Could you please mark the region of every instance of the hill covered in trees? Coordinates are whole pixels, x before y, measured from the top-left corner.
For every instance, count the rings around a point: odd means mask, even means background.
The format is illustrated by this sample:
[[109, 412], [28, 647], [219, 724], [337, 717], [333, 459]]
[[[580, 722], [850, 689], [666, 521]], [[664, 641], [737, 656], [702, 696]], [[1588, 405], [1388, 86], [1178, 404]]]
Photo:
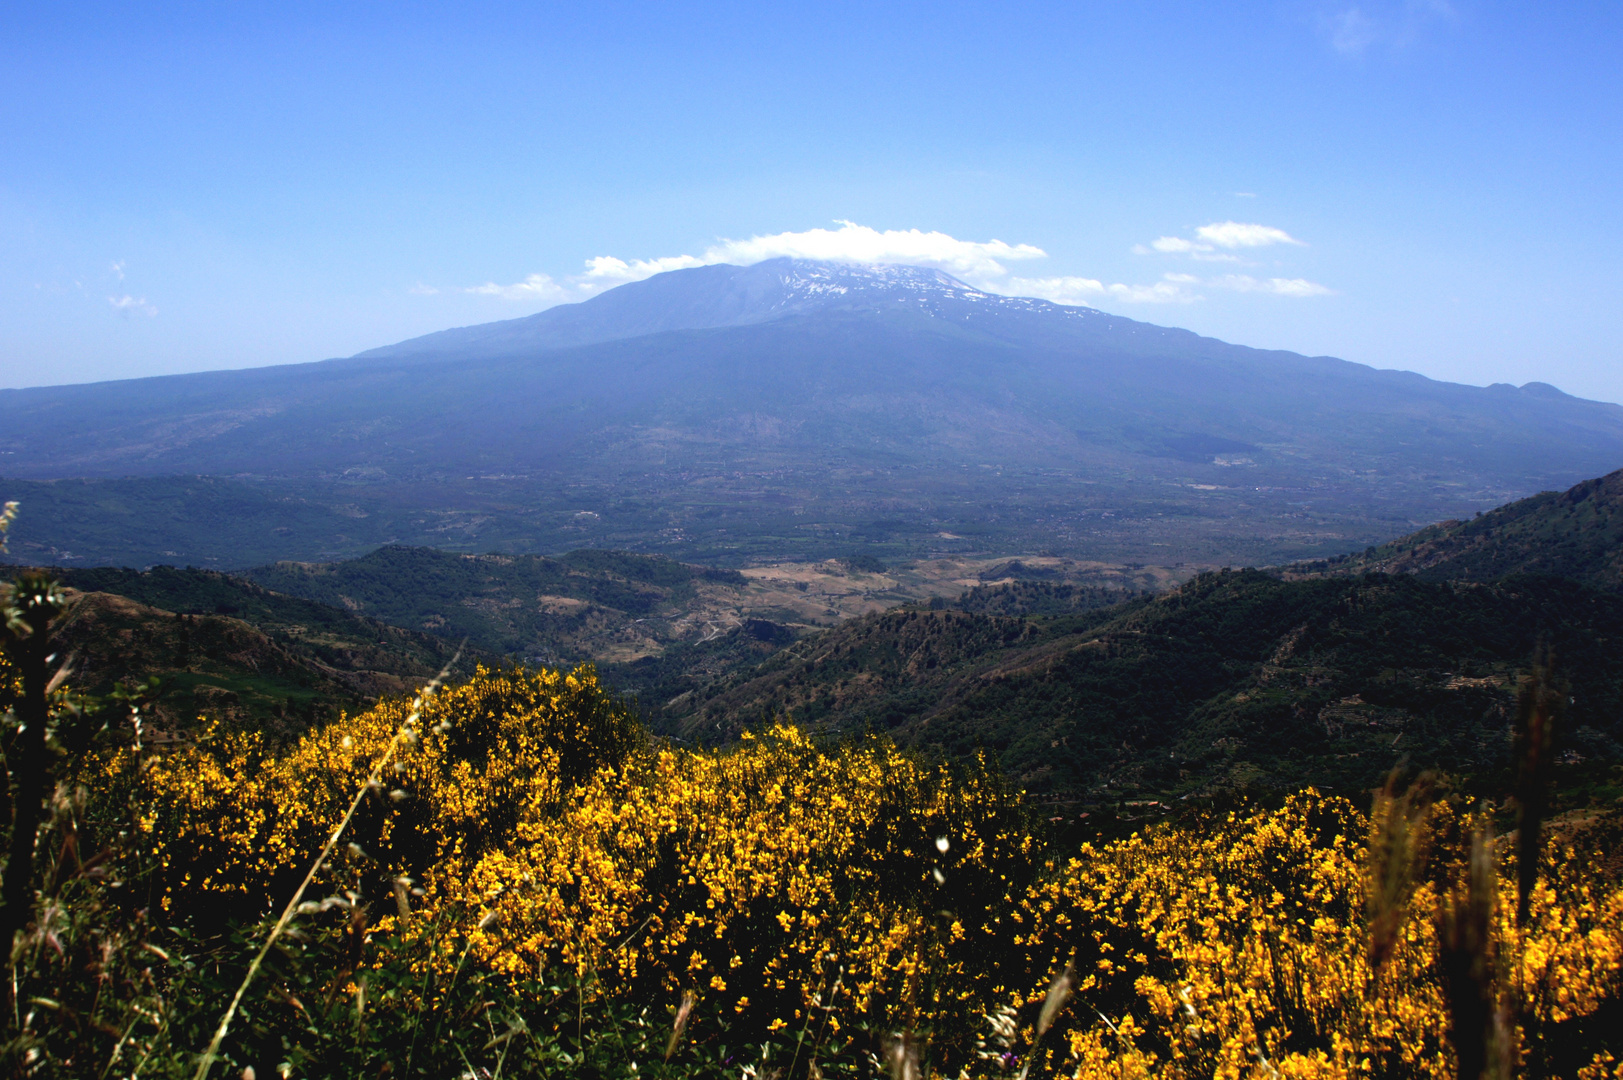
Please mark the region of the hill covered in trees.
[[1022, 787], [1084, 801], [1165, 800], [1249, 787], [1284, 791], [1311, 784], [1337, 790], [1368, 790], [1401, 758], [1477, 781], [1502, 778], [1516, 682], [1542, 639], [1553, 648], [1574, 689], [1566, 741], [1568, 786], [1596, 785], [1610, 795], [1623, 777], [1623, 660], [1623, 598], [1557, 578], [1525, 575], [1489, 585], [1438, 582], [1381, 574], [1293, 582], [1259, 571], [1210, 573], [1166, 594], [1080, 614], [1030, 618], [913, 608], [866, 617], [796, 643], [700, 699], [690, 695], [650, 705], [656, 727], [694, 739], [727, 739], [765, 715], [784, 715], [823, 731], [881, 730], [908, 745], [959, 759], [984, 749]]
[[1466, 521], [1446, 521], [1361, 553], [1300, 565], [1291, 571], [1306, 574], [1346, 574], [1374, 572], [1413, 574], [1431, 580], [1494, 581], [1514, 573], [1540, 573], [1557, 575], [1612, 591], [1623, 590], [1623, 470], [1580, 483], [1563, 492], [1546, 492], [1500, 507]]
[[[458, 643], [303, 599], [274, 593], [247, 581], [212, 572], [161, 567], [145, 572], [108, 568], [60, 572], [74, 596], [59, 631], [76, 689], [101, 697], [119, 688], [129, 691], [156, 678], [158, 691], [144, 706], [157, 735], [168, 737], [194, 730], [199, 717], [225, 722], [229, 728], [263, 731], [275, 739], [292, 736], [347, 709], [365, 708], [381, 697], [410, 691], [440, 671], [455, 655]], [[455, 670], [469, 673], [480, 660], [495, 662], [497, 656], [477, 648], [465, 650]]]

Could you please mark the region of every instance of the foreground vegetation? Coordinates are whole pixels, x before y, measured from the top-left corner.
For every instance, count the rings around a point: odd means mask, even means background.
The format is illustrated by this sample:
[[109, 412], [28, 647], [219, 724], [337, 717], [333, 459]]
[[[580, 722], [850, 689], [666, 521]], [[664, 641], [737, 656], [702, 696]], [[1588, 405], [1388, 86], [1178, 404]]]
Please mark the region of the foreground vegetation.
[[[346, 716], [279, 747], [254, 733], [216, 727], [158, 753], [141, 740], [139, 698], [92, 702], [40, 683], [29, 641], [57, 601], [43, 580], [12, 592], [11, 645], [10, 815], [30, 840], [27, 776], [54, 776], [13, 955], [4, 1065], [13, 1075], [48, 1076], [913, 1076], [1302, 1076], [1609, 1075], [1623, 996], [1623, 884], [1579, 845], [1494, 843], [1482, 813], [1396, 785], [1375, 800], [1373, 819], [1351, 802], [1306, 790], [1273, 807], [1210, 808], [1130, 837], [1066, 850], [1046, 840], [1021, 797], [985, 767], [926, 764], [873, 737], [821, 744], [790, 725], [761, 728], [727, 751], [684, 751], [656, 744], [590, 671], [485, 670], [457, 685]], [[1535, 684], [1523, 720], [1524, 743], [1548, 750], [1544, 697]], [[28, 719], [37, 705], [51, 711], [50, 741], [29, 759]]]

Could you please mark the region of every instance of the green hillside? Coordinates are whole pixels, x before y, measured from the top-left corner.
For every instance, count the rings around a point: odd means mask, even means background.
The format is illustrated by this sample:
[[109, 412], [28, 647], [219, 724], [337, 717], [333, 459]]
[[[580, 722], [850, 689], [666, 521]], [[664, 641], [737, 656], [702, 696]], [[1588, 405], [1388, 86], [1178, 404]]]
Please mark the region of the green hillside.
[[[225, 616], [244, 622], [273, 639], [297, 646], [319, 662], [341, 669], [404, 671], [433, 674], [450, 658], [456, 646], [439, 636], [418, 632], [312, 600], [275, 592], [244, 578], [196, 568], [180, 569], [161, 565], [145, 571], [111, 567], [53, 570], [68, 587], [83, 591], [115, 594], [153, 608], [190, 616]], [[478, 647], [466, 651], [469, 658], [481, 655]]]
[[280, 563], [247, 571], [246, 576], [270, 589], [450, 638], [465, 638], [478, 647], [502, 655], [520, 656], [552, 664], [614, 656], [616, 644], [629, 655], [653, 651], [651, 644], [674, 636], [670, 624], [686, 614], [701, 585], [742, 586], [743, 578], [737, 572], [696, 567], [660, 557], [585, 549], [554, 558], [529, 555], [463, 555], [431, 549], [390, 545], [357, 559], [334, 563]]
[[[455, 643], [334, 612], [329, 615], [300, 600], [281, 606], [273, 596], [240, 616], [274, 615], [259, 627], [235, 614], [162, 609], [110, 591], [76, 592], [70, 612], [58, 631], [65, 652], [72, 657], [73, 686], [96, 696], [157, 677], [160, 685], [148, 719], [151, 737], [172, 737], [192, 731], [200, 717], [269, 733], [274, 739], [295, 735], [343, 710], [368, 706], [382, 696], [408, 692], [430, 678], [452, 658]], [[229, 588], [206, 580], [187, 592], [216, 596], [229, 595]], [[141, 581], [124, 580], [132, 592], [162, 593], [163, 588], [141, 589]], [[470, 672], [477, 657], [466, 654], [456, 670]], [[296, 613], [310, 617], [301, 622], [285, 620]]]
[[1378, 572], [1417, 575], [1427, 579], [1491, 582], [1515, 573], [1540, 573], [1562, 576], [1608, 590], [1623, 590], [1623, 469], [1599, 478], [1585, 481], [1564, 492], [1546, 492], [1502, 506], [1467, 521], [1446, 521], [1362, 553], [1294, 566], [1291, 572], [1306, 575]]
[[1515, 683], [1541, 636], [1548, 636], [1574, 686], [1565, 784], [1610, 791], [1622, 762], [1623, 599], [1555, 578], [1523, 576], [1493, 586], [1441, 583], [1384, 574], [1294, 582], [1246, 570], [1203, 575], [1174, 592], [1076, 616], [1038, 619], [907, 608], [857, 620], [788, 648], [703, 698], [663, 702], [655, 723], [691, 738], [722, 739], [774, 712], [829, 730], [882, 729], [911, 745], [956, 757], [986, 748], [1019, 783], [1035, 791], [1099, 802], [1177, 798], [1241, 787], [1285, 790], [1309, 783], [1345, 791], [1368, 790], [1401, 758], [1447, 770], [1470, 782], [1502, 779]]

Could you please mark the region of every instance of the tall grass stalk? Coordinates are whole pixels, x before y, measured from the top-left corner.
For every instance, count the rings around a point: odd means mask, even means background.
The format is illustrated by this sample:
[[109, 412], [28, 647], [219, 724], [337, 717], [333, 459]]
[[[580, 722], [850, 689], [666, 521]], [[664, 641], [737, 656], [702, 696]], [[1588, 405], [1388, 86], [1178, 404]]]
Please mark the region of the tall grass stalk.
[[1544, 817], [1548, 814], [1555, 747], [1570, 691], [1557, 672], [1549, 647], [1540, 645], [1530, 670], [1519, 680], [1518, 711], [1513, 733], [1516, 764], [1516, 799], [1518, 822], [1516, 846], [1518, 891], [1516, 915], [1518, 926], [1526, 926], [1533, 888], [1536, 883]]
[[326, 863], [368, 792], [381, 787], [383, 772], [403, 742], [413, 734], [426, 702], [448, 677], [463, 651], [461, 645], [446, 666], [415, 696], [409, 713], [396, 730], [388, 746], [356, 793], [346, 812], [334, 829], [255, 957], [220, 1021], [194, 1075], [194, 1080], [204, 1080], [218, 1057], [219, 1051], [242, 1000], [269, 953], [293, 919], [309, 886]]

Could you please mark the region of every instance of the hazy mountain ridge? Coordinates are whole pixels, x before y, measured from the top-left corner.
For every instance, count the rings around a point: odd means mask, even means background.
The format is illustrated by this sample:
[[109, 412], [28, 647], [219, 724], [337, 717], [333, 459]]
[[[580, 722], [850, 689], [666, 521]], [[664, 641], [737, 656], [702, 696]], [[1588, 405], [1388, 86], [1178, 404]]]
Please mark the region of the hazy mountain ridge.
[[[1086, 309], [977, 292], [936, 271], [784, 263], [674, 271], [522, 320], [446, 332], [344, 361], [0, 393], [11, 475], [330, 470], [370, 466], [409, 473], [461, 465], [548, 467], [658, 461], [718, 441], [759, 449], [825, 446], [922, 462], [992, 440], [991, 454], [1080, 465], [1097, 456], [1178, 457], [1178, 440], [1207, 438], [1250, 447], [1280, 466], [1366, 455], [1365, 467], [1413, 465], [1540, 476], [1623, 453], [1623, 408], [1536, 389], [1462, 387], [1326, 358], [1250, 349]], [[999, 448], [999, 432], [1020, 445]]]
[[359, 559], [327, 564], [280, 563], [247, 571], [244, 576], [266, 587], [454, 640], [462, 638], [499, 655], [565, 665], [625, 653], [633, 656], [660, 649], [666, 641], [682, 636], [678, 627], [701, 584], [725, 587], [744, 584], [740, 574], [687, 565], [660, 557], [586, 550], [555, 558], [524, 555], [466, 555], [391, 544]]
[[[1049, 558], [990, 560], [956, 570], [967, 592], [854, 617], [825, 630], [745, 612], [748, 603], [822, 602], [803, 570], [724, 572], [626, 552], [580, 551], [560, 558], [475, 556], [393, 546], [342, 564], [264, 566], [252, 576], [266, 586], [203, 571], [72, 570], [70, 583], [203, 612], [190, 618], [100, 599], [98, 640], [136, 642], [128, 657], [103, 646], [99, 663], [143, 664], [181, 684], [182, 699], [287, 725], [298, 717], [267, 710], [276, 692], [303, 701], [354, 693], [363, 671], [399, 665], [403, 648], [414, 673], [462, 637], [490, 653], [558, 664], [597, 658], [611, 687], [636, 692], [655, 730], [690, 741], [724, 741], [767, 716], [785, 716], [826, 733], [885, 730], [905, 744], [952, 759], [987, 750], [1018, 783], [1061, 800], [1171, 799], [1239, 787], [1285, 790], [1307, 782], [1338, 791], [1368, 788], [1400, 757], [1453, 771], [1466, 785], [1503, 781], [1516, 678], [1541, 640], [1553, 645], [1574, 692], [1563, 744], [1562, 788], [1608, 798], [1623, 792], [1623, 597], [1550, 572], [1565, 570], [1600, 586], [1622, 548], [1613, 529], [1623, 472], [1485, 513], [1457, 545], [1462, 523], [1446, 523], [1392, 544], [1383, 564], [1415, 572], [1369, 572], [1352, 559], [1328, 568], [1206, 573], [1162, 594], [1133, 596], [1135, 578]], [[827, 567], [882, 603], [895, 587], [883, 567]], [[203, 638], [215, 642], [207, 665], [177, 660]], [[359, 663], [372, 654], [396, 656], [390, 663]], [[762, 594], [767, 574], [789, 575]], [[309, 652], [328, 637], [330, 655]]]
[[[955, 551], [941, 537], [982, 536], [986, 554], [1052, 549], [1089, 559], [1211, 565], [1278, 562], [1368, 545], [1414, 527], [1615, 468], [1623, 458], [1623, 407], [1573, 398], [1547, 386], [1473, 388], [1326, 358], [1251, 349], [1087, 309], [979, 292], [935, 270], [772, 261], [748, 267], [712, 266], [663, 274], [524, 319], [437, 334], [342, 361], [0, 393], [0, 467], [52, 516], [24, 519], [28, 559], [177, 560], [240, 568], [279, 558], [330, 559], [393, 541], [474, 551], [557, 552], [591, 544], [721, 562], [844, 555], [871, 543], [889, 560]], [[289, 516], [273, 530], [236, 528], [230, 515], [192, 515], [179, 490], [201, 489], [256, 521]], [[51, 477], [130, 478], [114, 491], [38, 486]]]

